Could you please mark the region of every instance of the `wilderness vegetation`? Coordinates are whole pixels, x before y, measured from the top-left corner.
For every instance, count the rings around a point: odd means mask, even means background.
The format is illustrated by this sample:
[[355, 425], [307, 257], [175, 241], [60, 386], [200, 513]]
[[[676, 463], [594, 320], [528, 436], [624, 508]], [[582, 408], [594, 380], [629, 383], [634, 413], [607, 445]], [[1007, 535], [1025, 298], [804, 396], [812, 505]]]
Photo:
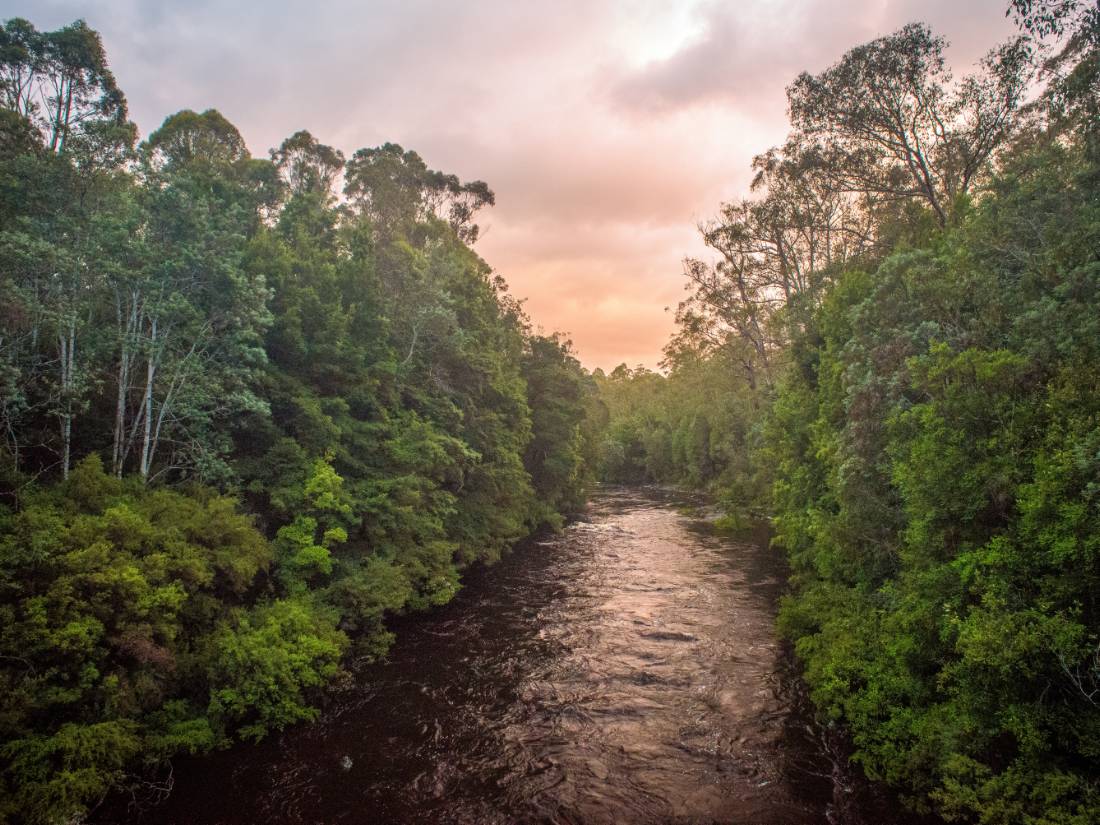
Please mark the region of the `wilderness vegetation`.
[[600, 461], [607, 478], [709, 486], [737, 512], [768, 511], [792, 569], [792, 590], [781, 606], [780, 629], [791, 640], [825, 729], [846, 732], [853, 760], [870, 776], [896, 786], [909, 806], [953, 821], [1077, 825], [1100, 821], [1100, 11], [1095, 3], [1016, 0], [1009, 8], [1022, 36], [992, 51], [973, 75], [954, 80], [945, 68], [944, 41], [917, 24], [853, 49], [820, 74], [802, 74], [788, 87], [791, 137], [755, 159], [754, 198], [726, 205], [701, 230], [714, 260], [686, 260], [688, 297], [678, 308], [679, 331], [666, 350], [667, 375], [623, 367], [597, 376], [610, 416]]
[[790, 84], [790, 139], [755, 158], [753, 193], [699, 228], [713, 257], [685, 262], [687, 287], [661, 373], [625, 366], [588, 376], [561, 337], [534, 334], [519, 303], [472, 249], [491, 189], [429, 168], [417, 154], [390, 143], [345, 156], [302, 130], [259, 159], [220, 112], [178, 112], [140, 143], [96, 33], [81, 22], [50, 33], [13, 19], [0, 30], [0, 688], [0, 822], [77, 821], [113, 788], [151, 799], [169, 788], [160, 769], [174, 753], [198, 753], [314, 717], [323, 687], [339, 681], [350, 658], [380, 656], [392, 640], [385, 617], [449, 601], [467, 564], [496, 558], [521, 537], [580, 508], [592, 473], [612, 482], [677, 484], [710, 490], [727, 506], [729, 525], [767, 513], [792, 566], [792, 588], [779, 613], [822, 721], [869, 776], [891, 783], [912, 807], [960, 822], [1084, 825], [1100, 819], [1100, 12], [1079, 0], [1012, 0], [1022, 36], [993, 50], [972, 75], [956, 79], [945, 68], [945, 42], [919, 23], [851, 50], [831, 67]]
[[521, 307], [473, 250], [476, 212], [495, 200], [489, 186], [433, 170], [416, 153], [390, 143], [348, 157], [300, 130], [263, 158], [252, 157], [237, 129], [217, 110], [177, 112], [140, 144], [97, 33], [81, 21], [52, 32], [12, 18], [0, 28], [0, 692], [0, 822], [76, 822], [114, 788], [148, 799], [169, 788], [159, 767], [175, 753], [198, 753], [314, 717], [321, 690], [339, 677], [348, 658], [378, 656], [391, 641], [384, 616], [445, 603], [455, 594], [464, 565], [497, 558], [517, 539], [581, 507], [594, 438], [586, 422], [596, 389], [562, 338], [533, 333]]

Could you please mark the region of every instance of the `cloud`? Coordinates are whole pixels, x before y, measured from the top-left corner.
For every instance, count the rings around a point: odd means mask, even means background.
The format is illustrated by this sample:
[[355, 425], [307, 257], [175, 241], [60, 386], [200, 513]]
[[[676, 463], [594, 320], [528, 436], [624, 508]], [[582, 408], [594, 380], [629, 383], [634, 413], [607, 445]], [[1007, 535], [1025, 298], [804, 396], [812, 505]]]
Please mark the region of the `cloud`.
[[[862, 2], [855, 0], [805, 0], [801, 2], [715, 3], [698, 8], [701, 23], [697, 37], [673, 53], [622, 73], [610, 82], [609, 98], [626, 111], [645, 116], [683, 110], [705, 104], [720, 104], [772, 118], [785, 111], [784, 87], [803, 70], [817, 71], [839, 58], [847, 48], [892, 31], [912, 20], [922, 20], [961, 36], [962, 46], [955, 54], [964, 53], [967, 63], [973, 62], [975, 34], [987, 38], [990, 32], [1003, 28], [1003, 4], [992, 0], [971, 4], [970, 9], [960, 9], [958, 3], [941, 0]], [[991, 39], [980, 46], [983, 50], [992, 45]]]
[[684, 110], [708, 104], [730, 107], [765, 121], [782, 117], [785, 110], [784, 86], [803, 69], [812, 68], [836, 55], [836, 42], [859, 42], [869, 28], [858, 10], [867, 4], [821, 0], [797, 2], [760, 2], [746, 5], [716, 2], [698, 8], [700, 23], [698, 35], [678, 51], [629, 71], [610, 84], [610, 99], [623, 110], [644, 116]]
[[922, 18], [953, 42], [950, 59], [963, 68], [1010, 31], [1001, 0], [770, 0], [679, 2], [656, 0], [562, 0], [541, 4], [494, 0], [453, 3], [430, 0], [274, 0], [230, 3], [211, 0], [0, 0], [0, 15], [28, 17], [41, 28], [55, 28], [82, 16], [103, 35], [112, 66], [145, 135], [178, 109], [216, 107], [238, 127], [258, 156], [301, 127], [346, 152], [392, 140], [417, 151], [434, 167], [491, 184], [498, 204], [478, 221], [487, 229], [477, 249], [509, 282], [539, 326], [571, 332], [584, 364], [609, 368], [623, 361], [655, 366], [673, 325], [665, 309], [682, 298], [681, 258], [704, 253], [694, 227], [723, 201], [747, 193], [751, 156], [783, 140], [786, 130], [784, 87], [803, 69], [819, 71], [858, 43]]
[[694, 42], [670, 56], [650, 63], [625, 77], [613, 87], [612, 95], [615, 101], [629, 109], [650, 112], [677, 109], [713, 99], [738, 99], [745, 90], [746, 53], [749, 41], [743, 26], [739, 26], [731, 8], [716, 7], [709, 12], [704, 33]]

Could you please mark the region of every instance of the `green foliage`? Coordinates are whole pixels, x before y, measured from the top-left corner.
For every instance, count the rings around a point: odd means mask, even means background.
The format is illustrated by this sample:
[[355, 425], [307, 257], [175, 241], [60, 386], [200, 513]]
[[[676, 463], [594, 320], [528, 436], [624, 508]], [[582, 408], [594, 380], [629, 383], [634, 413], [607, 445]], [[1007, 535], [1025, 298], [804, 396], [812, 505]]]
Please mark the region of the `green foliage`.
[[318, 711], [308, 703], [307, 691], [324, 687], [338, 672], [340, 658], [347, 644], [346, 636], [334, 628], [335, 613], [310, 600], [278, 600], [242, 615], [233, 625], [220, 628], [211, 641], [211, 663], [208, 668], [210, 691], [209, 715], [220, 724], [234, 723], [241, 737], [256, 740], [272, 729], [281, 729], [289, 724], [315, 718]]
[[781, 626], [796, 644], [814, 700], [825, 715], [843, 720], [852, 732], [856, 758], [868, 773], [906, 789], [915, 804], [929, 805], [948, 818], [994, 823], [1083, 823], [1100, 817], [1096, 755], [1100, 750], [1098, 577], [1100, 396], [1096, 238], [1100, 229], [1100, 211], [1088, 161], [1076, 150], [1048, 145], [1017, 156], [963, 221], [916, 250], [896, 252], [870, 276], [855, 271], [842, 277], [816, 316], [817, 337], [806, 339], [807, 369], [791, 370], [769, 415], [768, 450], [777, 463], [775, 497], [777, 539], [791, 553], [795, 590], [782, 607]]
[[[479, 233], [473, 217], [495, 199], [488, 185], [430, 169], [418, 154], [391, 143], [345, 155], [300, 130], [262, 159], [253, 157], [236, 127], [217, 110], [177, 112], [139, 146], [97, 34], [82, 22], [50, 33], [15, 18], [0, 27], [0, 627], [0, 822], [76, 821], [111, 788], [179, 752], [198, 753], [314, 717], [318, 692], [337, 675], [344, 654], [382, 656], [392, 640], [386, 616], [445, 604], [458, 591], [464, 566], [499, 558], [517, 539], [582, 507], [598, 425], [592, 385], [564, 342], [532, 334], [519, 304], [470, 246]], [[345, 202], [334, 198], [342, 176]]]
[[1045, 67], [1046, 85], [1024, 118], [1016, 114], [1030, 76], [1031, 40], [1022, 37], [993, 50], [972, 77], [951, 82], [941, 40], [919, 23], [853, 49], [819, 75], [802, 74], [788, 89], [793, 131], [785, 144], [754, 159], [756, 199], [726, 205], [701, 232], [717, 261], [685, 261], [689, 295], [676, 312], [679, 330], [666, 350], [668, 377], [622, 368], [599, 378], [610, 419], [601, 456], [605, 478], [712, 485], [731, 504], [770, 500], [775, 541], [790, 557], [791, 590], [782, 603], [778, 627], [793, 643], [819, 714], [849, 732], [855, 760], [870, 777], [893, 784], [912, 807], [956, 821], [1077, 825], [1100, 820], [1100, 613], [1097, 605], [1100, 466], [1100, 290], [1097, 125], [1098, 14], [1093, 2], [1009, 2], [1010, 13], [1034, 36], [1065, 38]]
[[58, 821], [55, 817], [78, 820], [86, 812], [89, 802], [103, 797], [124, 774], [124, 767], [140, 752], [141, 742], [131, 721], [107, 721], [90, 724], [65, 723], [52, 736], [33, 736], [13, 741], [4, 746], [4, 757], [9, 763], [8, 773], [12, 780], [11, 810], [0, 807], [0, 815], [25, 813], [28, 822], [45, 823]]
[[148, 490], [105, 474], [99, 457], [92, 455], [76, 467], [65, 484], [25, 493], [19, 509], [0, 514], [0, 685], [6, 697], [0, 724], [4, 794], [29, 821], [52, 821], [57, 815], [74, 816], [100, 798], [132, 765], [138, 754], [166, 756], [179, 749], [202, 751], [215, 744], [214, 733], [190, 699], [205, 703], [213, 685], [204, 675], [218, 629], [254, 589], [272, 562], [270, 545], [230, 500], [206, 491], [183, 494], [166, 489]]
[[532, 336], [529, 342], [530, 350], [523, 363], [531, 409], [533, 435], [525, 450], [524, 463], [531, 476], [535, 494], [543, 511], [539, 519], [554, 522], [560, 513], [573, 513], [582, 509], [588, 483], [589, 459], [593, 451], [590, 433], [584, 429], [588, 404], [597, 391], [572, 353], [570, 344], [555, 337]]
[[599, 443], [598, 466], [603, 480], [622, 483], [651, 483], [679, 485], [712, 491], [735, 520], [749, 515], [764, 503], [768, 477], [754, 457], [761, 432], [758, 424], [760, 405], [766, 396], [723, 352], [702, 357], [678, 344], [668, 350], [670, 373], [666, 376], [641, 368], [632, 371], [623, 364], [607, 376], [597, 372], [596, 381], [609, 419]]

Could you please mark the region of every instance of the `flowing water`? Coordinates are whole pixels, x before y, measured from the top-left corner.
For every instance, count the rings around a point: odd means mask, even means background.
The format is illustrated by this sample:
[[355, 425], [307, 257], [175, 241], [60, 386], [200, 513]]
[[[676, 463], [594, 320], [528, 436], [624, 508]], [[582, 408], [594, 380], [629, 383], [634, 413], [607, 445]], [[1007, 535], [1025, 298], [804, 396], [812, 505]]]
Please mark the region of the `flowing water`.
[[776, 599], [784, 584], [781, 563], [763, 541], [721, 538], [681, 510], [684, 499], [653, 490], [605, 489], [594, 495], [586, 518], [555, 536], [525, 543], [498, 565], [471, 571], [454, 602], [433, 614], [403, 621], [388, 661], [356, 669], [353, 688], [337, 694], [319, 719], [261, 743], [178, 764], [169, 801], [131, 821], [193, 825], [272, 823], [726, 823], [789, 825], [824, 823], [827, 788], [791, 766], [802, 759], [783, 688], [782, 658], [773, 627]]

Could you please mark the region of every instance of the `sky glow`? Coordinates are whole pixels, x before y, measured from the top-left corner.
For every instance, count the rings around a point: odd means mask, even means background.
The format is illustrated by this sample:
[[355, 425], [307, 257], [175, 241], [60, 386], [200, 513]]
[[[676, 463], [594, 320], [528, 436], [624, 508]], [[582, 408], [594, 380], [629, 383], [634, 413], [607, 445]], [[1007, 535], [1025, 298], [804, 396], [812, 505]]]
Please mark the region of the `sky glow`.
[[174, 110], [217, 108], [239, 128], [257, 157], [301, 127], [348, 153], [391, 140], [419, 152], [431, 167], [490, 183], [498, 205], [479, 219], [484, 233], [476, 248], [526, 302], [536, 327], [569, 333], [585, 366], [656, 365], [673, 326], [672, 310], [682, 295], [681, 259], [704, 254], [694, 226], [716, 212], [721, 201], [747, 195], [751, 157], [782, 141], [787, 131], [784, 88], [801, 70], [819, 71], [859, 43], [921, 19], [950, 40], [949, 59], [959, 75], [1014, 30], [1001, 0], [756, 0], [752, 2], [652, 2], [648, 0], [525, 2], [490, 0], [483, 2], [237, 2], [106, 0], [0, 0], [3, 17], [25, 16], [41, 29], [53, 29], [81, 16], [102, 33], [113, 69], [144, 137]]

